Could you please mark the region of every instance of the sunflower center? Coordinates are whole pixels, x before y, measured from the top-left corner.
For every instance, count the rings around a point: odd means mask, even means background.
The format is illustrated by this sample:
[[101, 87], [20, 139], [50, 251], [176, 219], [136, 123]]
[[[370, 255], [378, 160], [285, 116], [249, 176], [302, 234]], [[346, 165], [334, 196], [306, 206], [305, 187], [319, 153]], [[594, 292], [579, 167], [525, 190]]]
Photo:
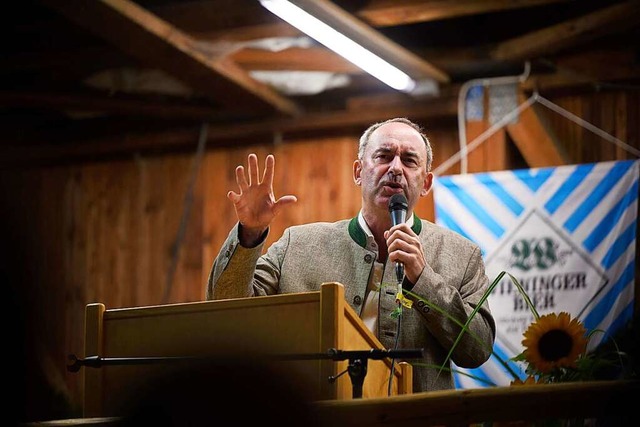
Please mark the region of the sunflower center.
[[570, 354], [572, 347], [572, 339], [570, 335], [565, 332], [567, 331], [555, 329], [556, 330], [551, 330], [541, 336], [538, 344], [540, 356], [547, 361], [556, 361]]

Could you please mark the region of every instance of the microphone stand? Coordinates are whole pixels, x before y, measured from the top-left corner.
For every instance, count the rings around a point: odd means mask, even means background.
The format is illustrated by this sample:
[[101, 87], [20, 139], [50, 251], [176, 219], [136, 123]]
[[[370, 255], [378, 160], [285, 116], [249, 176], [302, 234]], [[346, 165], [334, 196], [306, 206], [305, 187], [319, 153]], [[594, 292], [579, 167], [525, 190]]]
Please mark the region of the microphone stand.
[[[331, 349], [328, 352], [329, 358], [335, 361], [342, 360], [348, 360], [348, 367], [346, 371], [349, 375], [352, 383], [352, 396], [354, 399], [362, 397], [362, 388], [367, 371], [368, 359], [379, 360], [386, 358], [418, 359], [423, 357], [423, 350], [398, 349], [394, 350], [386, 350], [372, 349], [368, 351], [346, 351]], [[336, 376], [329, 377], [329, 381], [332, 382], [345, 373], [344, 371]]]
[[[352, 381], [352, 398], [362, 398], [362, 388], [367, 371], [368, 359], [379, 360], [386, 358], [418, 359], [423, 357], [423, 350], [419, 349], [384, 350], [380, 349], [346, 351], [331, 348], [325, 353], [294, 354], [267, 356], [276, 361], [287, 360], [291, 361], [300, 360], [324, 360], [328, 359], [336, 361], [348, 360], [348, 369], [339, 374], [328, 378], [329, 382], [333, 382], [347, 371]], [[104, 366], [139, 365], [196, 361], [212, 359], [211, 357], [198, 357], [194, 356], [174, 357], [112, 357], [90, 356], [80, 360], [74, 355], [69, 355], [70, 363], [67, 367], [68, 372], [77, 372], [83, 367], [100, 368]]]

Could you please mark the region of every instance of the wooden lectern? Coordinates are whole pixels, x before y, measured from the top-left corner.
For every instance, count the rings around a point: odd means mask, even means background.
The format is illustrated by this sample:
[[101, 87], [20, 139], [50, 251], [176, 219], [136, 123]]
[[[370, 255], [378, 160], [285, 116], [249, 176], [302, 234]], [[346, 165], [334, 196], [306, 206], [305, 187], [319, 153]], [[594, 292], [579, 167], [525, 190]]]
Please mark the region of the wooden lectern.
[[[103, 358], [165, 358], [196, 356], [224, 356], [238, 354], [275, 355], [281, 356], [327, 354], [330, 348], [345, 351], [383, 349], [382, 345], [345, 301], [343, 284], [325, 282], [317, 292], [222, 300], [107, 310], [102, 303], [87, 304], [85, 323], [85, 358], [96, 356]], [[84, 382], [83, 417], [116, 416], [112, 396], [116, 396], [163, 368], [159, 365], [109, 366], [96, 367], [83, 366]], [[328, 380], [347, 370], [349, 361], [317, 358], [280, 361], [303, 382], [311, 383], [312, 394], [315, 400], [345, 400], [354, 398], [350, 375], [342, 375], [333, 381]], [[391, 376], [391, 359], [368, 360], [365, 380], [362, 386], [362, 398], [387, 396], [391, 380], [391, 395], [408, 394], [412, 392], [412, 366], [405, 362], [394, 364]]]

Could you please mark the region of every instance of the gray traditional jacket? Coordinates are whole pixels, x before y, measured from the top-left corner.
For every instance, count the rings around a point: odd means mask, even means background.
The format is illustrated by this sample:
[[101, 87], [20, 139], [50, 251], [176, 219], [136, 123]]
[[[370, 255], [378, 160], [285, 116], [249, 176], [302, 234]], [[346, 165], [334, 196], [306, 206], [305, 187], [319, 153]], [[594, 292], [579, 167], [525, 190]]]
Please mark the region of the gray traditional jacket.
[[[424, 360], [419, 362], [412, 359], [414, 392], [454, 388], [452, 373], [445, 371], [440, 372], [435, 366], [441, 366], [462, 328], [437, 309], [431, 309], [423, 300], [429, 301], [464, 325], [489, 285], [479, 247], [456, 233], [415, 216], [413, 230], [421, 239], [427, 264], [420, 277], [410, 290], [421, 298], [410, 297], [414, 300], [412, 308], [403, 310], [399, 341], [396, 347], [397, 320], [391, 317], [397, 307], [396, 298], [397, 287], [393, 265], [386, 266], [380, 298], [379, 339], [386, 349], [424, 349]], [[324, 282], [338, 282], [344, 284], [346, 300], [357, 313], [361, 312], [369, 279], [377, 254], [365, 248], [366, 236], [356, 218], [329, 223], [314, 223], [290, 227], [261, 257], [264, 241], [255, 248], [241, 247], [238, 237], [238, 224], [233, 228], [215, 260], [208, 281], [206, 296], [207, 300], [314, 291]], [[495, 335], [495, 324], [486, 301], [469, 324], [471, 333], [465, 333], [457, 345], [451, 359], [458, 367], [471, 368], [478, 367], [488, 359], [491, 354]], [[385, 291], [384, 284], [394, 284]]]

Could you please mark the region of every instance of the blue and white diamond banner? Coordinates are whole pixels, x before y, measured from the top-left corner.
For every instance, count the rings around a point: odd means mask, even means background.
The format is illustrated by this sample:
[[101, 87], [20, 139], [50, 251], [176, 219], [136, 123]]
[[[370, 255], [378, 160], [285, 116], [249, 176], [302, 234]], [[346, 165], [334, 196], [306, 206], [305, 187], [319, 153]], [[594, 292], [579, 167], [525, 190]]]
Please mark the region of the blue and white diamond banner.
[[[540, 314], [565, 311], [582, 321], [587, 330], [602, 330], [607, 334], [595, 333], [591, 339], [588, 348], [593, 348], [631, 320], [633, 314], [638, 200], [639, 160], [633, 160], [544, 168], [436, 177], [434, 187], [436, 223], [453, 230], [477, 243], [483, 252], [489, 278], [492, 282], [503, 270], [517, 278]], [[488, 384], [508, 385], [513, 378], [496, 357], [505, 362], [523, 350], [521, 343], [524, 331], [533, 320], [533, 315], [510, 278], [506, 274], [489, 296], [489, 303], [498, 327], [493, 357], [478, 369], [457, 369], [480, 379], [476, 380], [468, 375], [455, 374], [457, 388], [478, 388]], [[522, 373], [519, 366], [509, 362], [515, 372]]]

